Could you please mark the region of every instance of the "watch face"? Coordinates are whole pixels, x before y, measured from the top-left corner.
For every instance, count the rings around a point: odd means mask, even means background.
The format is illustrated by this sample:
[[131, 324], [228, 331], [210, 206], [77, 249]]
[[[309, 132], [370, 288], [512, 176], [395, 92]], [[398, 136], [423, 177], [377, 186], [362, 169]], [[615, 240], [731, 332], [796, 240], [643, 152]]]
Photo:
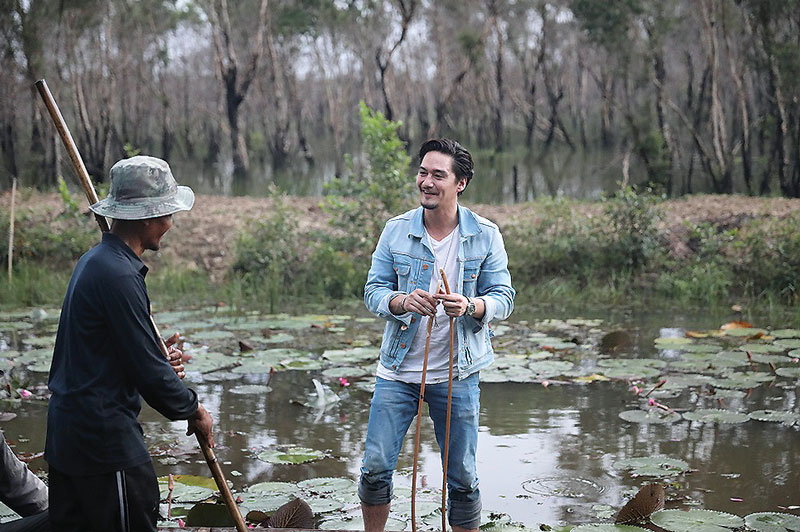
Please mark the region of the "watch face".
[[475, 313], [476, 309], [476, 306], [474, 302], [470, 300], [467, 307], [466, 312], [467, 315], [471, 316]]

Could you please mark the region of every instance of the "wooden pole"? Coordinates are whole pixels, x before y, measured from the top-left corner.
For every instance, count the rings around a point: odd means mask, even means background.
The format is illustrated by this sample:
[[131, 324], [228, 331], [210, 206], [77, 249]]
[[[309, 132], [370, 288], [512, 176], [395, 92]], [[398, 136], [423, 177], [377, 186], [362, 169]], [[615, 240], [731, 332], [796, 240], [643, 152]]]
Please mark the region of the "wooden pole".
[[12, 184], [10, 202], [10, 213], [9, 232], [8, 255], [8, 281], [11, 285], [12, 280], [14, 241], [15, 219], [15, 206], [16, 184], [16, 178], [12, 178]]
[[[72, 137], [57, 105], [44, 79], [35, 82], [35, 84], [52, 118], [72, 162], [90, 204], [96, 203], [98, 198], [91, 180]], [[234, 521], [238, 532], [248, 532], [248, 530], [225, 479], [218, 461], [213, 451], [201, 435], [196, 432], [196, 437], [207, 463], [225, 503]], [[150, 318], [161, 352], [168, 358], [168, 351], [151, 313]], [[107, 219], [101, 215], [95, 214], [98, 224], [103, 233], [111, 229]]]
[[[449, 317], [449, 365], [448, 394], [446, 416], [443, 467], [442, 496], [442, 505], [441, 509], [442, 517], [442, 532], [446, 532], [446, 507], [447, 485], [447, 476], [449, 453], [449, 447], [452, 399], [453, 370], [454, 356], [453, 348], [454, 346], [454, 317]], [[451, 293], [447, 279], [444, 270], [440, 268], [440, 272], [445, 289], [447, 295]]]

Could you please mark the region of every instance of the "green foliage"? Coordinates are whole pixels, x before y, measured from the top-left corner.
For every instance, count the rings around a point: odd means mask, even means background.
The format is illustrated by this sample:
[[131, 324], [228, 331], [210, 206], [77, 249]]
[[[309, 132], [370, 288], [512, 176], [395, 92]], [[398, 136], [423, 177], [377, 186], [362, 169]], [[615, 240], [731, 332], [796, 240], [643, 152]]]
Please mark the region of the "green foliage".
[[123, 147], [127, 158], [133, 157], [138, 155], [142, 152], [140, 149], [135, 147], [132, 143], [126, 142]]
[[327, 196], [324, 208], [331, 218], [331, 225], [337, 230], [328, 240], [328, 244], [351, 257], [353, 261], [369, 263], [369, 256], [387, 219], [411, 207], [411, 198], [414, 180], [409, 175], [410, 159], [405, 149], [405, 145], [397, 133], [400, 123], [387, 120], [381, 112], [372, 110], [362, 102], [360, 106], [363, 148], [366, 160], [365, 168], [361, 173], [335, 179], [326, 187]]
[[232, 266], [232, 272], [262, 293], [266, 291], [271, 311], [275, 311], [277, 303], [296, 286], [301, 265], [301, 241], [298, 237], [298, 223], [291, 213], [284, 199], [276, 188], [272, 188], [271, 195], [273, 202], [272, 212], [262, 220], [254, 220], [247, 230], [240, 234], [235, 245], [235, 260]]
[[741, 229], [741, 238], [735, 242], [731, 253], [734, 273], [755, 297], [768, 293], [777, 293], [785, 303], [797, 303], [800, 296], [800, 285], [798, 279], [800, 268], [800, 233], [798, 229], [800, 222], [800, 215], [796, 214], [783, 218], [752, 221]]
[[634, 17], [644, 11], [640, 0], [608, 0], [604, 2], [598, 2], [594, 0], [571, 0], [568, 5], [593, 42], [612, 50], [628, 44], [627, 36], [632, 26]]
[[605, 202], [605, 213], [608, 219], [610, 234], [610, 240], [607, 251], [612, 265], [635, 269], [641, 268], [646, 262], [660, 247], [656, 224], [658, 220], [658, 215], [654, 208], [657, 199], [649, 188], [641, 192], [635, 187], [627, 187], [617, 191], [610, 199]]
[[80, 209], [78, 204], [72, 197], [62, 176], [58, 176], [58, 190], [65, 208], [66, 212], [73, 215], [78, 214]]

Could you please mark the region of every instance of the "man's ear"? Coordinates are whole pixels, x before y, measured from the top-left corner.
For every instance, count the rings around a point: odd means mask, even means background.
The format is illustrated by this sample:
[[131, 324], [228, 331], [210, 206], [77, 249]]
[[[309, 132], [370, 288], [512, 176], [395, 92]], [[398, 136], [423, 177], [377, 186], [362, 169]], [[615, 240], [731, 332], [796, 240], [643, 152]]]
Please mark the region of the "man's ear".
[[467, 180], [466, 178], [462, 178], [458, 180], [457, 188], [457, 192], [461, 192], [466, 188], [467, 184]]

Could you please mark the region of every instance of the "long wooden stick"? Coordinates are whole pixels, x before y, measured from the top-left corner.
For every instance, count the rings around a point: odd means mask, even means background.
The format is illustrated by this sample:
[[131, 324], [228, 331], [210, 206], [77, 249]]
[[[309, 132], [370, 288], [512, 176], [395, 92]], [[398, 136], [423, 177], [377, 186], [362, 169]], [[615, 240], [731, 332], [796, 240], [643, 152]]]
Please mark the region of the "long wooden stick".
[[8, 281], [10, 285], [12, 281], [13, 260], [14, 242], [15, 218], [15, 207], [16, 185], [16, 178], [12, 178], [12, 184], [10, 202], [10, 214], [9, 231], [8, 254]]
[[[452, 396], [453, 372], [454, 352], [453, 354], [454, 340], [454, 317], [449, 317], [449, 366], [448, 389], [444, 450], [442, 492], [442, 532], [446, 532], [446, 510], [447, 478], [451, 418]], [[440, 268], [440, 272], [444, 285], [446, 294], [450, 294], [450, 288], [444, 270]]]
[[421, 420], [422, 406], [424, 399], [424, 394], [430, 342], [433, 323], [435, 316], [430, 316], [428, 321], [423, 363], [419, 396], [414, 449], [413, 459], [412, 478], [411, 509], [411, 514], [412, 532], [416, 532], [416, 515], [415, 511], [416, 489], [416, 485], [418, 465], [418, 455], [420, 438]]
[[[44, 79], [35, 82], [35, 84], [48, 110], [76, 171], [88, 200], [92, 204], [97, 202], [98, 198], [93, 185], [74, 141], [59, 109]], [[218, 488], [233, 519], [238, 532], [247, 532], [248, 530], [230, 490], [215, 454], [201, 434], [195, 433], [199, 445]], [[161, 351], [168, 359], [168, 350], [151, 314], [150, 319]], [[109, 231], [110, 227], [108, 221], [104, 216], [95, 214], [98, 224], [103, 232]]]

